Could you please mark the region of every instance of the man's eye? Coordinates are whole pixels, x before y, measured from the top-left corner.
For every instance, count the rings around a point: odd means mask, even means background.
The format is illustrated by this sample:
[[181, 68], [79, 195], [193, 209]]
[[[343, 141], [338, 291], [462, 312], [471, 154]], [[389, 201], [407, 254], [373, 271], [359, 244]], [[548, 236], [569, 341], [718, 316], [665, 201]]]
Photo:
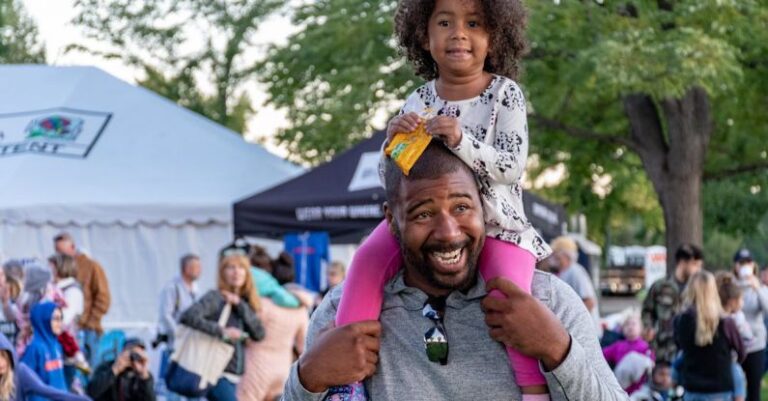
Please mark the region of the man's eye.
[[420, 220], [426, 219], [430, 217], [431, 215], [431, 213], [427, 211], [426, 211], [418, 213], [415, 217], [415, 219]]
[[471, 209], [470, 206], [469, 206], [465, 204], [461, 204], [456, 207], [457, 212], [465, 212]]

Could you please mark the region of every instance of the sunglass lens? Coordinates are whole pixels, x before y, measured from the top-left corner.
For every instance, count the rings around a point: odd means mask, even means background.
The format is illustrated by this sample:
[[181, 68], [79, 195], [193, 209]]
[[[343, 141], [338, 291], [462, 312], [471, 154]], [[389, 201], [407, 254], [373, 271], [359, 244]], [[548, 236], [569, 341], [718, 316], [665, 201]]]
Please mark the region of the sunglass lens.
[[441, 330], [435, 327], [429, 329], [425, 335], [425, 344], [427, 356], [430, 361], [445, 363], [448, 353], [448, 344], [444, 334]]

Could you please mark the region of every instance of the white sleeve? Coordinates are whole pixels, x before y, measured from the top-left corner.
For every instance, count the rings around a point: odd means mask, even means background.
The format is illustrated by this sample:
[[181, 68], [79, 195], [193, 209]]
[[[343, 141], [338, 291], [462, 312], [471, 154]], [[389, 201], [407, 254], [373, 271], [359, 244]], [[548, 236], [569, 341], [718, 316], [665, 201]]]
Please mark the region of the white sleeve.
[[525, 98], [523, 92], [514, 82], [510, 82], [501, 95], [495, 129], [494, 145], [490, 145], [480, 141], [467, 134], [466, 130], [462, 127], [462, 137], [458, 146], [452, 149], [462, 161], [473, 168], [476, 174], [480, 177], [486, 176], [496, 182], [509, 185], [517, 183], [525, 170], [529, 145]]
[[70, 288], [63, 294], [67, 307], [62, 309], [62, 321], [65, 327], [69, 326], [83, 313], [84, 305], [84, 299], [82, 291], [76, 288]]

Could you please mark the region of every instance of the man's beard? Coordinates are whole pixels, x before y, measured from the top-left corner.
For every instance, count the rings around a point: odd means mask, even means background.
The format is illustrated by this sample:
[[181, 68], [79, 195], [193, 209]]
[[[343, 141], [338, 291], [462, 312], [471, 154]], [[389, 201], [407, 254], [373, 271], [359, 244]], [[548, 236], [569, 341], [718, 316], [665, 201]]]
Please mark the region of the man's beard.
[[[477, 277], [477, 263], [483, 244], [482, 239], [478, 246], [473, 248], [473, 244], [476, 244], [476, 239], [470, 237], [465, 240], [448, 244], [424, 244], [419, 250], [419, 252], [413, 252], [407, 248], [403, 240], [398, 227], [395, 225], [395, 236], [398, 240], [406, 269], [412, 269], [418, 274], [427, 280], [429, 284], [438, 289], [466, 291], [476, 283]], [[432, 266], [428, 255], [432, 252], [439, 252], [455, 250], [463, 247], [467, 253], [465, 275], [462, 280], [445, 280], [436, 273], [436, 269]]]

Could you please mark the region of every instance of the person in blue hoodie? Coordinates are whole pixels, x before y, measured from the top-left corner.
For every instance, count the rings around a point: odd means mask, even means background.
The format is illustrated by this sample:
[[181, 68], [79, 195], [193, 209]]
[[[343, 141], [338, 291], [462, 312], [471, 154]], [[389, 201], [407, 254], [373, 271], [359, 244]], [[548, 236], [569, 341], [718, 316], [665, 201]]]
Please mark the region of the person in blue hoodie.
[[87, 397], [68, 393], [64, 391], [56, 389], [43, 383], [40, 379], [30, 368], [23, 364], [18, 363], [14, 347], [9, 340], [4, 334], [0, 333], [0, 401], [31, 401], [33, 396], [41, 397], [53, 401], [92, 401]]
[[[33, 336], [20, 361], [28, 366], [49, 386], [66, 391], [67, 387], [63, 366], [63, 352], [57, 338], [62, 330], [62, 311], [54, 302], [40, 302], [32, 308], [30, 314], [30, 319], [33, 330]], [[46, 397], [32, 396], [29, 401], [49, 401]]]

